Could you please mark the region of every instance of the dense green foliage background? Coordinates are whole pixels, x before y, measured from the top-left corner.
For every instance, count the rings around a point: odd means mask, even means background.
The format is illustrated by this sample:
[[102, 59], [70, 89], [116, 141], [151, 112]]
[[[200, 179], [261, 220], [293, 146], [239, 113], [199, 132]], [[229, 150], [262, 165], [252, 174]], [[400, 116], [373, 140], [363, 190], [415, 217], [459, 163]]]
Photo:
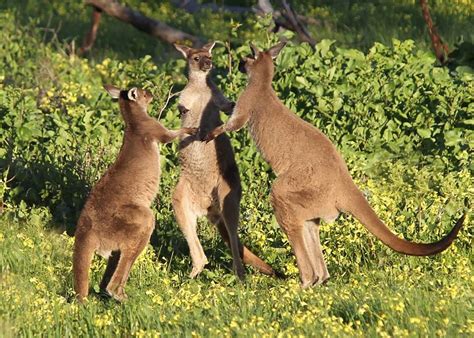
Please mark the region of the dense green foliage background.
[[[473, 306], [472, 249], [473, 229], [469, 218], [456, 243], [447, 252], [432, 258], [403, 257], [392, 252], [368, 234], [353, 218], [342, 216], [336, 223], [322, 226], [323, 245], [332, 278], [326, 286], [306, 291], [299, 290], [295, 262], [288, 243], [274, 219], [267, 195], [274, 176], [253, 145], [246, 131], [231, 134], [243, 184], [241, 235], [244, 242], [278, 270], [289, 275], [284, 281], [266, 278], [249, 269], [248, 282], [239, 285], [230, 270], [231, 255], [206, 221], [200, 224], [201, 239], [211, 263], [197, 280], [189, 280], [190, 263], [186, 243], [175, 223], [169, 198], [179, 173], [176, 144], [162, 146], [163, 175], [156, 205], [157, 228], [150, 246], [135, 265], [127, 289], [131, 299], [123, 305], [102, 301], [92, 296], [85, 306], [67, 302], [72, 298], [71, 256], [75, 221], [88, 192], [115, 157], [120, 146], [123, 127], [116, 103], [112, 102], [101, 87], [104, 82], [122, 86], [136, 85], [150, 89], [156, 97], [150, 113], [155, 117], [163, 106], [170, 87], [177, 91], [185, 85], [185, 63], [172, 48], [113, 19], [104, 16], [96, 46], [87, 59], [73, 54], [88, 26], [90, 9], [75, 1], [5, 1], [0, 6], [0, 172], [0, 199], [3, 209], [0, 220], [0, 335], [153, 335], [158, 332], [183, 335], [256, 334], [387, 335], [469, 335], [474, 333]], [[295, 5], [298, 10], [321, 20], [321, 26], [311, 28], [319, 41], [315, 52], [307, 45], [289, 44], [278, 58], [274, 88], [288, 107], [326, 133], [341, 150], [353, 176], [379, 215], [399, 235], [415, 241], [434, 241], [445, 235], [473, 198], [474, 94], [474, 74], [468, 66], [439, 68], [431, 52], [417, 1], [382, 2], [302, 1]], [[205, 12], [194, 16], [175, 9], [169, 2], [147, 3], [128, 1], [129, 5], [199, 36], [220, 41], [214, 51], [214, 79], [229, 98], [236, 99], [246, 84], [245, 76], [237, 72], [239, 57], [249, 52], [247, 42], [251, 40], [264, 49], [279, 39], [268, 31], [269, 19]], [[432, 1], [432, 15], [451, 47], [458, 40], [473, 41], [473, 8], [469, 1], [458, 1], [454, 7], [448, 1]], [[174, 99], [159, 120], [170, 128], [180, 124]], [[105, 262], [97, 257], [91, 273], [92, 287], [96, 289]]]

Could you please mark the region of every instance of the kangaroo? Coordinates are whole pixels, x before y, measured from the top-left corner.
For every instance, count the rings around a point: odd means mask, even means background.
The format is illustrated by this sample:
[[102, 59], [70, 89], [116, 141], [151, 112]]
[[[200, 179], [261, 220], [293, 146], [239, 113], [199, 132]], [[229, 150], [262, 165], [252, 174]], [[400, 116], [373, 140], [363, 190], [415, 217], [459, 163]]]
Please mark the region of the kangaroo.
[[106, 270], [100, 285], [101, 290], [120, 302], [127, 298], [124, 289], [131, 267], [138, 255], [142, 252], [149, 240], [154, 227], [155, 220], [150, 206], [157, 193], [160, 176], [160, 163], [158, 142], [167, 143], [184, 133], [192, 134], [197, 131], [192, 128], [184, 128], [174, 131], [168, 130], [147, 114], [147, 108], [152, 99], [151, 94], [147, 91], [135, 88], [124, 90], [106, 84], [105, 89], [114, 99], [118, 99], [121, 113], [125, 123], [125, 132], [122, 146], [115, 162], [92, 189], [78, 220], [75, 236], [73, 260], [74, 285], [77, 298], [81, 303], [88, 294], [88, 272], [95, 251], [108, 260]]
[[352, 179], [343, 159], [329, 139], [319, 130], [290, 111], [278, 98], [272, 87], [274, 71], [273, 61], [285, 44], [280, 43], [265, 51], [260, 51], [251, 44], [253, 55], [242, 59], [239, 69], [248, 74], [248, 85], [240, 96], [230, 119], [223, 125], [216, 128], [205, 137], [206, 141], [212, 140], [223, 132], [238, 130], [248, 122], [250, 133], [262, 155], [275, 172], [277, 177], [272, 186], [271, 201], [277, 221], [287, 236], [296, 258], [303, 288], [322, 283], [330, 277], [322, 253], [319, 234], [319, 224], [321, 219], [328, 222], [334, 221], [341, 212], [347, 212], [360, 221], [369, 231], [390, 248], [400, 253], [420, 256], [433, 255], [446, 249], [454, 240], [463, 223], [465, 215], [460, 218], [449, 234], [438, 242], [427, 244], [410, 242], [396, 236], [378, 217]]
[[208, 220], [217, 227], [226, 244], [230, 247], [232, 253], [234, 270], [239, 279], [244, 279], [244, 268], [242, 262], [253, 266], [266, 275], [274, 275], [273, 269], [240, 243], [237, 232], [239, 221], [239, 208], [241, 196], [241, 187], [239, 173], [234, 157], [233, 150], [228, 137], [223, 135], [208, 143], [201, 142], [202, 137], [214, 128], [222, 124], [219, 114], [219, 110], [230, 113], [235, 104], [226, 98], [212, 81], [209, 75], [212, 65], [212, 49], [215, 43], [208, 43], [200, 49], [194, 49], [180, 45], [174, 45], [187, 60], [189, 76], [188, 83], [180, 95], [178, 108], [180, 109], [182, 126], [199, 128], [199, 133], [194, 136], [180, 139], [180, 155], [181, 171], [179, 180], [172, 196], [172, 202], [177, 222], [187, 241], [190, 251], [193, 267], [189, 277], [194, 278], [200, 273], [208, 262], [198, 237], [196, 229], [198, 216], [207, 216]]

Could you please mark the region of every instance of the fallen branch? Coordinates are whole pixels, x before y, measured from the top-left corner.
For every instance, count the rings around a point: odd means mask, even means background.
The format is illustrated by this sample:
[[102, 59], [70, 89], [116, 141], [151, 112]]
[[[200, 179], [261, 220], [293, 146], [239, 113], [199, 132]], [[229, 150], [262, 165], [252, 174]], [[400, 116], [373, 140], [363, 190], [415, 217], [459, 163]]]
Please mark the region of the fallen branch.
[[186, 40], [191, 41], [193, 45], [198, 45], [202, 42], [195, 36], [179, 30], [168, 25], [162, 22], [148, 17], [128, 7], [123, 6], [114, 0], [85, 0], [86, 5], [94, 6], [91, 30], [86, 36], [82, 49], [86, 52], [93, 46], [96, 36], [100, 20], [101, 12], [103, 12], [109, 15], [132, 25], [138, 29], [171, 44], [177, 42]]
[[252, 9], [248, 7], [236, 6], [222, 5], [218, 5], [214, 3], [199, 4], [196, 0], [184, 0], [180, 1], [173, 1], [176, 7], [183, 9], [189, 13], [195, 13], [203, 9], [211, 10], [213, 12], [225, 11], [228, 12], [244, 14], [248, 13], [252, 11]]
[[428, 27], [428, 31], [436, 57], [440, 63], [444, 65], [448, 60], [449, 49], [447, 44], [443, 42], [436, 28], [433, 23], [429, 10], [429, 6], [428, 5], [427, 0], [420, 0], [420, 4], [422, 9], [422, 13], [425, 21]]
[[99, 26], [102, 13], [102, 12], [103, 11], [96, 7], [93, 7], [91, 26], [90, 30], [85, 37], [82, 46], [79, 50], [79, 54], [81, 55], [88, 52], [91, 49], [95, 42]]
[[291, 27], [291, 30], [296, 32], [301, 40], [309, 43], [313, 47], [315, 46], [316, 42], [311, 36], [306, 28], [298, 18], [297, 14], [295, 12], [287, 2], [287, 1], [283, 0], [282, 5], [285, 10], [281, 12], [281, 16], [287, 21], [287, 26]]
[[285, 0], [282, 4], [284, 8], [281, 10], [275, 10], [269, 0], [258, 0], [256, 6], [252, 7], [233, 6], [223, 5], [218, 5], [213, 3], [199, 4], [197, 0], [176, 0], [174, 2], [176, 6], [190, 13], [195, 13], [201, 10], [206, 9], [215, 12], [227, 12], [241, 14], [255, 14], [261, 16], [271, 14], [275, 23], [275, 32], [281, 27], [296, 32], [301, 40], [308, 42], [313, 48], [316, 42], [311, 36], [303, 24], [322, 25], [321, 21], [317, 20], [317, 19], [297, 14]]

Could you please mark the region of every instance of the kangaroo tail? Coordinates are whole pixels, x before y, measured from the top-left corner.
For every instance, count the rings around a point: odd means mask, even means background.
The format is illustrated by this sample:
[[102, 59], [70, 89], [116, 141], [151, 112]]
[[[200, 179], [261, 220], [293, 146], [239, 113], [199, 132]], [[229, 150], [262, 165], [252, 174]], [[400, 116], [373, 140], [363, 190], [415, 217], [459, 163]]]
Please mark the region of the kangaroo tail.
[[[239, 246], [239, 252], [241, 257], [244, 264], [253, 266], [255, 268], [260, 272], [267, 275], [273, 276], [277, 275], [270, 265], [266, 263], [256, 255], [252, 252], [238, 240]], [[222, 237], [229, 247], [229, 235], [224, 223], [221, 221], [216, 224], [219, 231]]]
[[448, 248], [454, 240], [463, 224], [466, 214], [463, 214], [449, 233], [445, 237], [438, 241], [433, 243], [417, 243], [408, 241], [398, 237], [380, 220], [361, 192], [358, 189], [350, 195], [350, 201], [344, 209], [356, 218], [376, 237], [393, 250], [400, 253], [416, 256], [427, 256], [436, 254], [441, 252]]
[[270, 265], [266, 263], [252, 252], [245, 246], [242, 245], [242, 260], [244, 264], [250, 265], [257, 269], [260, 272], [266, 275], [267, 275], [273, 276], [277, 274], [275, 272]]

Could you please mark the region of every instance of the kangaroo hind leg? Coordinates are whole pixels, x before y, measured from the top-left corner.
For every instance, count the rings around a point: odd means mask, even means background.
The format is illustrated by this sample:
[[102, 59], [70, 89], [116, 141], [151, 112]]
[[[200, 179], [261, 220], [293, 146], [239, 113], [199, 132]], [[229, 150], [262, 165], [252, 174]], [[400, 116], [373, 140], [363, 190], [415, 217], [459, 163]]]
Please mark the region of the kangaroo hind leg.
[[226, 185], [220, 187], [219, 196], [219, 200], [222, 212], [222, 219], [224, 223], [226, 231], [228, 235], [228, 240], [232, 255], [234, 271], [240, 280], [244, 280], [245, 276], [245, 270], [242, 262], [241, 245], [239, 240], [237, 231], [238, 231], [240, 207], [239, 208], [240, 198], [240, 193], [237, 189], [232, 189]]
[[305, 210], [300, 204], [292, 202], [294, 193], [288, 193], [288, 188], [291, 181], [281, 176], [274, 181], [271, 194], [271, 201], [275, 214], [276, 219], [281, 228], [287, 236], [297, 261], [302, 288], [307, 288], [313, 285], [317, 281], [316, 272], [314, 269], [314, 265], [311, 259], [311, 252], [305, 237], [305, 220], [304, 216]]
[[120, 257], [120, 251], [113, 251], [108, 259], [106, 269], [100, 284], [100, 288], [101, 292], [106, 292], [106, 289], [117, 267]]
[[304, 233], [305, 242], [308, 249], [312, 266], [316, 276], [315, 284], [322, 284], [329, 278], [329, 274], [327, 268], [322, 251], [320, 242], [319, 229], [320, 231], [319, 219], [316, 219], [305, 222]]
[[[120, 246], [120, 255], [115, 270], [110, 278], [110, 280], [105, 288], [106, 292], [119, 302], [128, 299], [124, 289], [132, 266], [136, 259], [149, 242], [151, 234], [154, 228], [154, 217], [152, 211], [148, 208], [137, 206], [124, 207], [122, 215], [115, 222], [123, 222], [119, 228], [126, 229], [126, 233]], [[104, 279], [108, 277], [104, 276]]]
[[189, 277], [194, 278], [201, 273], [208, 261], [197, 234], [197, 216], [192, 208], [192, 204], [189, 200], [190, 193], [183, 182], [179, 182], [173, 195], [173, 202], [172, 202], [176, 220], [187, 242], [191, 257], [193, 267]]
[[74, 245], [73, 262], [74, 287], [77, 299], [81, 302], [87, 297], [89, 285], [89, 271], [95, 250], [97, 249], [97, 245], [95, 242], [93, 237], [90, 233], [76, 232], [76, 236]]

